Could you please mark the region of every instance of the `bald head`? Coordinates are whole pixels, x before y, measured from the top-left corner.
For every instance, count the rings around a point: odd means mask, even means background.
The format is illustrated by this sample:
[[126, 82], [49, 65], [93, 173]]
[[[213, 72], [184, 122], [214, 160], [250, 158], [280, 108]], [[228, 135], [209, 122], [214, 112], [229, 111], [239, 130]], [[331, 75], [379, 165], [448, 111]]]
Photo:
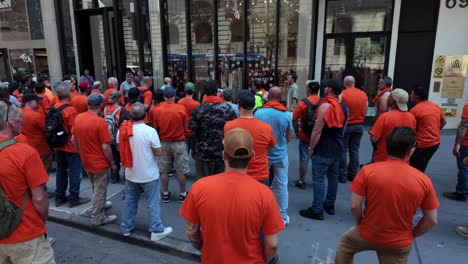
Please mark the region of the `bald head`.
[[116, 89], [120, 88], [118, 86], [118, 82], [117, 78], [113, 77], [109, 77], [111, 78], [108, 78], [108, 83], [109, 87], [114, 88], [118, 88]]
[[355, 78], [352, 76], [346, 76], [343, 81], [343, 82], [346, 88], [347, 87], [354, 87], [355, 85]]
[[172, 82], [171, 78], [167, 77], [164, 78], [164, 83], [167, 85], [171, 85], [172, 83]]
[[273, 86], [275, 87], [271, 87], [268, 92], [268, 101], [281, 101], [281, 88], [277, 86]]

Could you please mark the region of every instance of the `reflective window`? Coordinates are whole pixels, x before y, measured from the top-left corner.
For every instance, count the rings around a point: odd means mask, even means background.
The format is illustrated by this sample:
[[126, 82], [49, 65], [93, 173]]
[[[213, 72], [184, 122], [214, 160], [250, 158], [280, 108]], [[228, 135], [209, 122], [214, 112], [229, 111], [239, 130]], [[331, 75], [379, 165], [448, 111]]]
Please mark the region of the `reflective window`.
[[167, 7], [168, 29], [169, 35], [166, 39], [168, 40], [167, 46], [168, 56], [167, 64], [168, 68], [168, 74], [172, 79], [172, 84], [179, 92], [183, 92], [184, 88], [184, 83], [186, 79], [187, 75], [186, 35], [185, 2], [185, 0], [172, 0], [167, 2]]
[[11, 41], [30, 40], [30, 32], [28, 23], [27, 6], [25, 0], [17, 0], [15, 1], [4, 1], [4, 5], [1, 6], [0, 11], [0, 40], [7, 41]]
[[9, 50], [9, 54], [11, 70], [13, 75], [20, 73], [31, 76], [34, 76], [34, 72], [33, 55], [30, 49], [18, 49], [16, 50]]
[[43, 21], [42, 20], [41, 6], [40, 1], [34, 0], [27, 0], [28, 14], [30, 29], [31, 35], [31, 39], [44, 39]]

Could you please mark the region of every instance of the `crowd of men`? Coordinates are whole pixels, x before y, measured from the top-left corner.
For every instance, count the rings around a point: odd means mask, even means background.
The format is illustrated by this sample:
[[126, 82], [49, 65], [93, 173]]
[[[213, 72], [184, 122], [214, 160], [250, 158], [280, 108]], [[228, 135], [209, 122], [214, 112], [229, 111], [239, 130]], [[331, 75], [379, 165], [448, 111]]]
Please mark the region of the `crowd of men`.
[[[343, 81], [332, 79], [325, 82], [306, 81], [307, 97], [300, 99], [296, 74], [290, 73], [284, 87], [270, 87], [267, 92], [260, 83], [254, 82], [252, 89], [244, 89], [235, 95], [228, 88], [220, 92], [217, 81], [210, 80], [203, 84], [204, 95], [200, 103], [193, 97], [198, 88], [191, 82], [185, 84], [185, 97], [178, 99], [170, 78], [165, 78], [163, 87], [154, 89], [151, 77], [129, 73], [121, 84], [114, 76], [106, 81], [107, 90], [85, 70], [78, 83], [72, 76], [51, 85], [48, 76], [40, 76], [35, 83], [26, 77], [9, 85], [0, 82], [0, 168], [1, 204], [12, 209], [8, 224], [0, 228], [0, 263], [54, 263], [53, 252], [47, 239], [45, 224], [48, 213], [48, 198], [53, 196], [57, 207], [66, 205], [73, 207], [93, 201], [91, 223], [95, 227], [115, 222], [118, 217], [107, 213], [113, 204], [106, 200], [108, 184], [121, 181], [121, 167], [125, 181], [125, 202], [120, 225], [123, 236], [132, 236], [140, 197], [143, 192], [150, 215], [150, 240], [157, 241], [174, 231], [161, 221], [160, 205], [175, 199], [182, 204], [179, 214], [188, 222], [186, 233], [193, 245], [202, 251], [202, 263], [277, 263], [278, 234], [291, 223], [288, 209], [288, 144], [295, 133], [299, 141], [299, 178], [293, 183], [297, 188], [306, 189], [306, 176], [310, 161], [312, 170], [313, 199], [310, 207], [299, 211], [301, 217], [324, 221], [324, 214], [333, 215], [339, 182], [351, 182], [351, 208], [357, 224], [343, 235], [337, 253], [335, 263], [352, 263], [354, 254], [367, 250], [375, 250], [381, 263], [406, 263], [415, 237], [423, 235], [437, 222], [438, 201], [431, 179], [423, 173], [440, 144], [440, 131], [446, 123], [440, 107], [428, 100], [427, 88], [414, 86], [410, 94], [402, 89], [393, 89], [391, 77], [383, 77], [378, 83], [378, 92], [372, 102], [375, 107], [374, 120], [369, 133], [373, 148], [372, 160], [364, 166], [359, 165], [359, 150], [369, 101], [365, 92], [355, 86], [355, 78], [347, 75]], [[468, 168], [468, 105], [465, 105], [453, 152], [457, 158], [458, 182], [455, 192], [442, 193], [445, 197], [459, 201], [466, 201]], [[190, 154], [195, 161], [197, 181], [187, 190], [186, 182]], [[79, 195], [82, 176], [88, 177], [92, 184], [93, 199]], [[55, 190], [47, 190], [48, 173], [53, 171], [53, 158], [57, 163]], [[179, 196], [171, 199], [169, 174], [174, 174], [179, 184]], [[419, 208], [424, 216], [413, 226], [413, 217]], [[468, 238], [468, 229], [461, 226], [455, 231]], [[408, 103], [410, 99], [415, 106], [409, 110]], [[281, 103], [286, 92], [286, 106]]]

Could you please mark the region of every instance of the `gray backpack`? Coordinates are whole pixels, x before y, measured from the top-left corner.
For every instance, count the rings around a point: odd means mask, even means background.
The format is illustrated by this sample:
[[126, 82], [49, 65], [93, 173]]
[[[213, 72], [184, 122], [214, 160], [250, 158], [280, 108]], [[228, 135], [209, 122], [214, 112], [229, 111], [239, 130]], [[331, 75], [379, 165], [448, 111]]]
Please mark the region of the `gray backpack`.
[[[0, 187], [0, 239], [3, 239], [9, 237], [21, 222], [24, 210], [28, 195], [27, 191], [23, 200], [21, 208], [18, 208], [15, 204], [8, 200], [1, 186]], [[7, 147], [17, 143], [18, 142], [14, 140], [11, 139], [0, 141], [0, 152]]]

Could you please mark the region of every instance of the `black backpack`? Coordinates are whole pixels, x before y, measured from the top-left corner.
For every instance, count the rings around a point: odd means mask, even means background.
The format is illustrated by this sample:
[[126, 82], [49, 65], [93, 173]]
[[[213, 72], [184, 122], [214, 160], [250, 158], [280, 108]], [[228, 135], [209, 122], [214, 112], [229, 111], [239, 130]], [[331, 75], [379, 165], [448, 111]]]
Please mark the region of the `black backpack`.
[[67, 143], [69, 139], [69, 135], [65, 130], [63, 124], [63, 117], [61, 113], [63, 109], [70, 106], [70, 104], [65, 104], [58, 108], [51, 107], [46, 117], [46, 140], [50, 148], [58, 148], [63, 146]]
[[309, 138], [310, 138], [312, 132], [315, 124], [314, 116], [317, 109], [321, 102], [321, 98], [317, 104], [313, 104], [306, 98], [302, 100], [307, 106], [306, 110], [303, 114], [301, 118], [302, 128], [303, 133]]

